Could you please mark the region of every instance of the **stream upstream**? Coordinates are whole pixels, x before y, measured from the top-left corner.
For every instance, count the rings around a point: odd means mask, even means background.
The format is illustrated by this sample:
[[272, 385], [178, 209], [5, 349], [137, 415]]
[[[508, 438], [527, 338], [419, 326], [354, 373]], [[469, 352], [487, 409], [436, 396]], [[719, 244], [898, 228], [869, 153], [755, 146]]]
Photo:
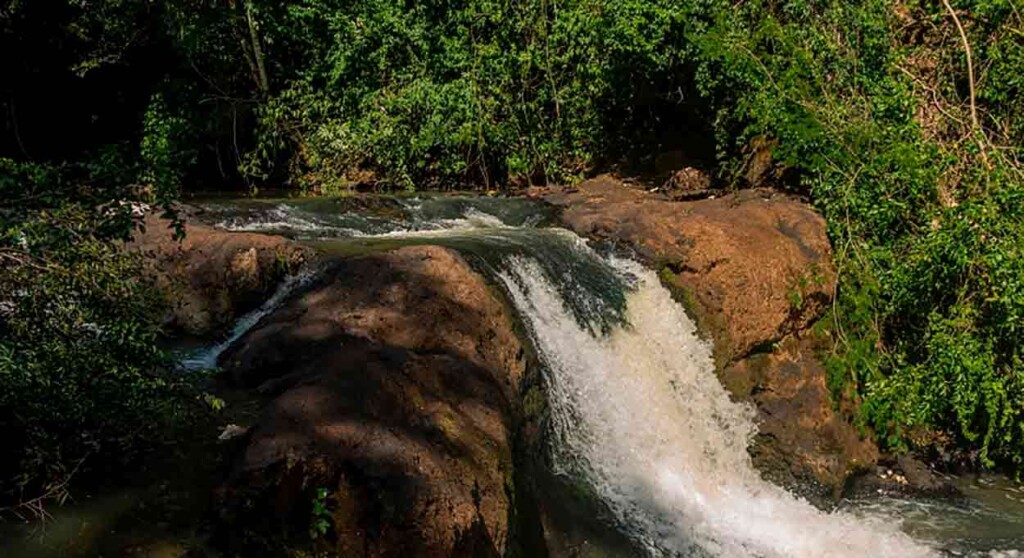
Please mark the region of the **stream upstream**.
[[[204, 201], [198, 219], [223, 229], [283, 235], [312, 245], [328, 257], [350, 255], [410, 244], [438, 244], [457, 249], [479, 270], [504, 289], [524, 325], [542, 365], [549, 403], [549, 438], [553, 476], [584, 484], [610, 514], [608, 526], [629, 541], [629, 549], [604, 549], [602, 556], [820, 557], [1024, 556], [1024, 491], [1008, 481], [995, 478], [955, 479], [965, 497], [956, 499], [912, 499], [884, 494], [841, 501], [827, 510], [766, 481], [754, 467], [746, 449], [756, 431], [753, 408], [733, 401], [715, 376], [711, 346], [699, 337], [694, 324], [661, 284], [655, 273], [607, 246], [597, 250], [575, 234], [557, 227], [551, 208], [523, 199], [428, 197], [395, 200], [390, 208], [354, 211], [342, 199]], [[219, 353], [308, 280], [309, 275], [290, 278], [263, 307], [240, 320], [229, 340], [183, 358], [185, 368], [214, 367]]]

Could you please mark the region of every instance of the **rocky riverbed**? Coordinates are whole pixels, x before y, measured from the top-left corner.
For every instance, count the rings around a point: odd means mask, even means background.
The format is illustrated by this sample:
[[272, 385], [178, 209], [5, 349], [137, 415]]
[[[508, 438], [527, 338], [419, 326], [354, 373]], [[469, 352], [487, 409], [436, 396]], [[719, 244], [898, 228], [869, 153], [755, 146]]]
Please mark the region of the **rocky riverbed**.
[[[644, 343], [657, 341], [714, 374], [699, 394], [680, 392], [677, 406], [692, 397], [712, 397], [706, 420], [730, 421], [716, 437], [750, 428], [752, 440], [715, 440], [723, 457], [736, 442], [750, 453], [729, 467], [755, 466], [761, 476], [830, 510], [848, 494], [898, 494], [949, 499], [957, 490], [917, 460], [882, 455], [868, 432], [854, 427], [848, 405], [830, 399], [818, 351], [828, 343], [814, 328], [834, 296], [835, 276], [823, 220], [802, 201], [769, 191], [752, 191], [678, 202], [603, 176], [569, 189], [530, 192], [534, 199], [446, 198], [398, 201], [384, 198], [338, 204], [322, 200], [249, 201], [237, 206], [220, 202], [189, 208], [186, 240], [180, 243], [154, 215], [130, 248], [150, 255], [149, 267], [169, 299], [168, 332], [217, 339], [244, 313], [258, 310], [215, 354], [218, 389], [249, 412], [234, 415], [225, 442], [208, 449], [222, 465], [209, 468], [196, 536], [205, 552], [229, 556], [334, 554], [345, 556], [587, 556], [642, 554], [646, 543], [669, 549], [675, 544], [625, 525], [620, 505], [648, 507], [602, 475], [612, 457], [572, 450], [573, 430], [601, 432], [595, 398], [561, 391], [558, 370], [613, 374], [603, 386], [615, 386], [614, 371], [638, 376], [617, 388], [628, 402], [634, 385], [663, 382], [629, 355], [613, 347], [620, 330]], [[628, 312], [665, 287], [696, 325], [695, 338], [681, 329], [678, 349], [666, 334]], [[818, 512], [738, 471], [720, 481], [770, 491], [786, 511], [837, 525], [861, 520]], [[778, 540], [730, 541], [712, 529], [689, 534], [699, 548], [738, 544], [770, 552]], [[549, 287], [567, 318], [550, 308], [527, 309]], [[577, 346], [551, 345], [544, 334], [584, 335]], [[667, 431], [652, 443], [676, 452], [684, 440]], [[660, 389], [676, 391], [688, 372], [681, 368]], [[650, 415], [670, 430], [691, 418]], [[309, 279], [280, 290], [283, 279], [301, 272]], [[652, 271], [631, 271], [622, 256], [640, 261]]]

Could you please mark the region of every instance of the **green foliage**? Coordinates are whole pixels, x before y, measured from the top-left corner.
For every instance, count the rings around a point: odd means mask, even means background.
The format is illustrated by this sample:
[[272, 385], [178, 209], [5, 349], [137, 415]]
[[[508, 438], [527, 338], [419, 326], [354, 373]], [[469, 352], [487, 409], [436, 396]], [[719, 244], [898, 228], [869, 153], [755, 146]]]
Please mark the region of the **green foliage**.
[[143, 133], [140, 145], [140, 159], [143, 167], [139, 177], [140, 182], [152, 186], [161, 200], [168, 202], [178, 198], [178, 190], [186, 172], [194, 163], [195, 154], [186, 147], [186, 138], [190, 131], [187, 121], [183, 117], [171, 115], [162, 94], [155, 94], [151, 99], [143, 120]]
[[970, 14], [968, 29], [976, 68], [1008, 77], [979, 81], [977, 95], [982, 132], [970, 126], [965, 51], [951, 17], [941, 5], [908, 3], [895, 9], [887, 2], [787, 2], [779, 4], [746, 3], [738, 10], [720, 13], [711, 26], [690, 37], [699, 47], [697, 75], [718, 114], [719, 152], [734, 162], [738, 147], [765, 135], [777, 141], [774, 159], [799, 172], [798, 187], [809, 194], [827, 217], [841, 275], [839, 297], [834, 312], [836, 351], [828, 365], [832, 385], [839, 393], [850, 387], [862, 402], [861, 417], [891, 446], [905, 449], [910, 431], [924, 427], [951, 433], [985, 465], [1001, 462], [1017, 470], [1024, 464], [1024, 398], [1019, 341], [1024, 295], [1021, 253], [1024, 237], [1024, 175], [1016, 158], [1021, 154], [1019, 81], [1024, 43], [1021, 18], [1008, 1], [954, 3], [961, 15]]
[[85, 458], [100, 454], [106, 459], [129, 459], [141, 441], [164, 435], [169, 422], [181, 409], [179, 394], [183, 386], [161, 370], [166, 361], [156, 346], [155, 299], [140, 277], [140, 260], [97, 237], [90, 218], [80, 210], [68, 207], [45, 212], [28, 219], [4, 225], [0, 232], [0, 388], [0, 425], [11, 444], [0, 468], [4, 498], [51, 493], [54, 486], [62, 486]]
[[318, 488], [312, 501], [311, 520], [310, 519], [309, 534], [311, 539], [316, 540], [326, 535], [330, 529], [332, 522], [330, 512], [327, 505], [327, 501], [329, 492], [326, 488]]
[[[0, 501], [15, 502], [39, 496], [61, 498], [73, 473], [94, 469], [98, 462], [109, 468], [137, 456], [137, 452], [167, 433], [184, 411], [189, 386], [165, 371], [166, 357], [156, 346], [161, 302], [143, 278], [140, 258], [122, 249], [116, 241], [132, 229], [131, 207], [113, 202], [97, 206], [89, 195], [83, 203], [74, 202], [67, 176], [58, 169], [0, 159], [0, 185], [5, 195], [0, 218], [0, 426], [10, 444], [0, 464]], [[23, 197], [12, 197], [19, 184]]]
[[[491, 0], [474, 0], [453, 6], [428, 2], [407, 4], [381, 0], [365, 2], [325, 1], [296, 3], [284, 9], [261, 9], [263, 33], [272, 53], [290, 38], [305, 37], [305, 45], [289, 44], [303, 53], [297, 63], [276, 69], [277, 85], [268, 101], [258, 109], [258, 141], [246, 160], [245, 171], [266, 179], [283, 157], [289, 160], [289, 175], [312, 186], [372, 178], [376, 183], [404, 188], [498, 185], [533, 179], [572, 181], [595, 162], [595, 156], [635, 148], [650, 131], [651, 105], [666, 102], [655, 88], [637, 91], [646, 83], [672, 83], [683, 60], [673, 41], [687, 12], [664, 2], [573, 1], [556, 4], [547, 0], [510, 3]], [[609, 126], [628, 135], [622, 139], [609, 134]]]
[[[79, 208], [111, 206], [113, 200], [146, 199], [169, 203], [182, 183], [220, 187], [233, 181], [286, 183], [333, 194], [361, 183], [394, 188], [498, 187], [534, 182], [570, 182], [598, 168], [648, 165], [658, 153], [681, 148], [702, 166], [718, 165], [718, 184], [742, 186], [752, 144], [771, 145], [774, 163], [787, 169], [784, 187], [809, 196], [827, 218], [839, 270], [838, 297], [830, 320], [837, 347], [827, 364], [832, 388], [861, 402], [861, 419], [893, 448], [906, 448], [909, 432], [922, 428], [949, 432], [984, 463], [1024, 468], [1020, 332], [1024, 318], [1024, 181], [1019, 161], [1024, 138], [1024, 27], [1016, 0], [950, 0], [968, 37], [975, 77], [972, 109], [965, 45], [945, 3], [819, 0], [609, 0], [437, 1], [349, 0], [137, 2], [68, 0], [43, 11], [39, 3], [15, 2], [0, 11], [0, 50], [16, 54], [3, 61], [13, 87], [0, 92], [6, 116], [0, 162], [0, 192], [19, 223], [70, 202]], [[59, 143], [27, 134], [33, 129], [49, 130], [54, 107], [25, 103], [47, 90], [93, 90], [90, 102], [60, 118], [92, 143], [48, 150], [37, 160], [27, 154]], [[130, 230], [130, 219], [117, 207], [112, 213], [92, 212], [96, 235]], [[807, 277], [789, 295], [792, 306], [801, 306]], [[102, 101], [123, 98], [114, 112]]]

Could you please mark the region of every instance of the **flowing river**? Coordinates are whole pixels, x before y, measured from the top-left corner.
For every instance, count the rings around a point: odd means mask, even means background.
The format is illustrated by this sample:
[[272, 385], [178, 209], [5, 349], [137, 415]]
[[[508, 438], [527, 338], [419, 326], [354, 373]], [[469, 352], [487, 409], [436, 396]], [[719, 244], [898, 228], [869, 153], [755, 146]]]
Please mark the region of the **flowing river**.
[[[785, 557], [895, 557], [956, 556], [1024, 557], [1024, 495], [1014, 484], [996, 479], [960, 479], [966, 498], [953, 500], [907, 499], [884, 494], [842, 502], [827, 511], [761, 478], [746, 450], [756, 430], [753, 408], [733, 401], [715, 376], [711, 347], [699, 337], [693, 323], [652, 272], [608, 246], [598, 250], [570, 232], [556, 227], [551, 209], [524, 199], [436, 197], [398, 200], [384, 210], [356, 211], [339, 200], [252, 200], [204, 203], [199, 219], [225, 229], [286, 235], [315, 246], [328, 256], [344, 256], [420, 242], [454, 247], [507, 293], [542, 363], [549, 404], [548, 434], [553, 477], [582, 485], [608, 513], [607, 524], [629, 542], [627, 548], [607, 548], [595, 556]], [[212, 367], [221, 351], [306, 281], [302, 275], [287, 282], [264, 307], [241, 320], [230, 339], [183, 359], [185, 367]]]

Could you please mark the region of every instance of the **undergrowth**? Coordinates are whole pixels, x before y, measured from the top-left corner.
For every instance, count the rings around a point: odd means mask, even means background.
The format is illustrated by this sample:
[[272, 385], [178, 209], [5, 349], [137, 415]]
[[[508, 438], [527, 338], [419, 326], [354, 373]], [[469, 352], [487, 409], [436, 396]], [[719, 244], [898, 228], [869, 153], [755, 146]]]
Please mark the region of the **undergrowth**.
[[[1024, 66], [1024, 38], [1021, 15], [1010, 1], [942, 3], [834, 2], [791, 2], [771, 10], [751, 2], [707, 32], [706, 72], [732, 85], [723, 93], [725, 121], [734, 120], [740, 143], [762, 134], [776, 140], [775, 160], [799, 172], [798, 186], [826, 215], [841, 277], [832, 317], [835, 349], [827, 365], [835, 392], [851, 394], [860, 401], [860, 419], [875, 429], [887, 446], [902, 450], [949, 435], [976, 465], [1003, 464], [1018, 472], [1024, 459], [1024, 393], [1019, 336], [1024, 310], [1024, 236], [1024, 177], [1018, 159], [1023, 137], [1017, 120], [1024, 103], [1019, 94]], [[970, 48], [973, 76], [965, 60]]]
[[[84, 477], [95, 483], [115, 478], [145, 453], [171, 439], [197, 404], [194, 380], [171, 370], [173, 364], [157, 345], [163, 302], [144, 272], [142, 258], [120, 246], [136, 227], [131, 197], [119, 202], [103, 201], [110, 195], [89, 187], [88, 171], [18, 163], [0, 158], [0, 407], [0, 425], [6, 445], [0, 464], [0, 519], [49, 519], [48, 506], [65, 501]], [[76, 194], [70, 196], [63, 182], [73, 180]]]

